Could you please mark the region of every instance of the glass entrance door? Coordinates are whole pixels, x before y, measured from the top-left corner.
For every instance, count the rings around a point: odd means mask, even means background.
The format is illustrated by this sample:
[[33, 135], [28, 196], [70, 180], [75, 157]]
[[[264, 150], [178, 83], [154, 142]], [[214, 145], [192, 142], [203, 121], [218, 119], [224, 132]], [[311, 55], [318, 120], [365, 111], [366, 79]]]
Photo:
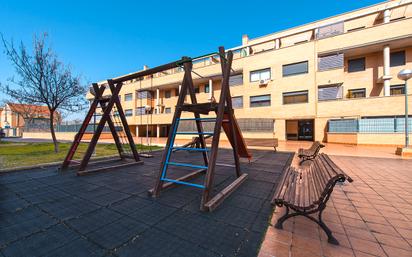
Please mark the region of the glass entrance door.
[[298, 123], [298, 140], [313, 141], [314, 123], [314, 121], [312, 120], [299, 120]]

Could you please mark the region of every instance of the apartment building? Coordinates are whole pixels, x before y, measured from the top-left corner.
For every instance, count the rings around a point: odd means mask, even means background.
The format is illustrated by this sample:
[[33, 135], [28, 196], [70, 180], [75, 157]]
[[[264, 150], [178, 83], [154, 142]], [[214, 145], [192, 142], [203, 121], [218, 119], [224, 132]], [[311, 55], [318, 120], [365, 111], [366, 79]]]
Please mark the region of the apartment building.
[[[277, 138], [281, 140], [314, 140], [343, 143], [360, 144], [388, 144], [399, 145], [403, 144], [404, 114], [404, 83], [396, 77], [399, 71], [406, 68], [412, 68], [412, 1], [397, 0], [385, 2], [268, 35], [257, 38], [242, 37], [242, 44], [234, 48], [233, 73], [230, 80], [231, 91], [235, 113], [245, 138]], [[131, 129], [138, 136], [166, 137], [169, 132], [183, 74], [182, 69], [174, 69], [137, 81], [130, 81], [123, 86], [121, 93], [121, 101]], [[194, 78], [198, 102], [205, 102], [214, 97], [218, 99], [220, 91], [220, 68], [218, 56], [212, 54], [194, 62]], [[190, 129], [192, 125], [186, 124], [181, 129]]]

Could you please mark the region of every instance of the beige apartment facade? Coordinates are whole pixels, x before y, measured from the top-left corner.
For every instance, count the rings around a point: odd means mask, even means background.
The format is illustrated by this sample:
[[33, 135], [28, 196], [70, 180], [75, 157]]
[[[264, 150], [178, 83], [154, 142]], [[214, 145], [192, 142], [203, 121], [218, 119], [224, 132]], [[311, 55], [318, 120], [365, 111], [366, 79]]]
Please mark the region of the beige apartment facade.
[[[243, 36], [241, 46], [230, 49], [234, 51], [233, 72], [230, 82], [235, 115], [246, 138], [277, 138], [281, 140], [317, 140], [327, 142], [358, 144], [379, 144], [402, 145], [404, 136], [402, 132], [404, 121], [404, 83], [396, 77], [399, 71], [406, 68], [412, 68], [412, 1], [398, 1], [385, 2], [265, 36], [253, 39]], [[183, 74], [180, 69], [174, 69], [137, 81], [131, 81], [122, 86], [121, 99], [129, 125], [136, 136], [166, 137], [169, 131]], [[218, 99], [220, 91], [220, 71], [219, 58], [213, 54], [194, 62], [194, 77], [198, 102], [208, 102], [212, 97]], [[409, 101], [409, 110], [412, 106]]]

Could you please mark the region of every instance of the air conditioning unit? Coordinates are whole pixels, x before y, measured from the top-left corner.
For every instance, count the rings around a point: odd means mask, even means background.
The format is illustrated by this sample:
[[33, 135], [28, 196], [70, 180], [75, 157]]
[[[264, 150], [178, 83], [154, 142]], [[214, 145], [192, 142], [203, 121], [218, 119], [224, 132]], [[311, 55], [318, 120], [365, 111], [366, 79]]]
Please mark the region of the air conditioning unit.
[[268, 80], [260, 80], [259, 83], [259, 87], [266, 87], [268, 84], [270, 80], [266, 79]]

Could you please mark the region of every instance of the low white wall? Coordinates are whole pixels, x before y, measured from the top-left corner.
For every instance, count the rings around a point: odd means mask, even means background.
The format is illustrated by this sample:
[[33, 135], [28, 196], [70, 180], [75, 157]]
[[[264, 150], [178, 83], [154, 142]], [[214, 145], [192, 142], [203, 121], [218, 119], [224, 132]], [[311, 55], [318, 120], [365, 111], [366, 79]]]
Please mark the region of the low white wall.
[[[23, 134], [23, 138], [27, 138], [44, 139], [52, 139], [51, 134], [50, 132], [24, 132]], [[77, 132], [56, 132], [56, 136], [57, 140], [73, 140]]]

